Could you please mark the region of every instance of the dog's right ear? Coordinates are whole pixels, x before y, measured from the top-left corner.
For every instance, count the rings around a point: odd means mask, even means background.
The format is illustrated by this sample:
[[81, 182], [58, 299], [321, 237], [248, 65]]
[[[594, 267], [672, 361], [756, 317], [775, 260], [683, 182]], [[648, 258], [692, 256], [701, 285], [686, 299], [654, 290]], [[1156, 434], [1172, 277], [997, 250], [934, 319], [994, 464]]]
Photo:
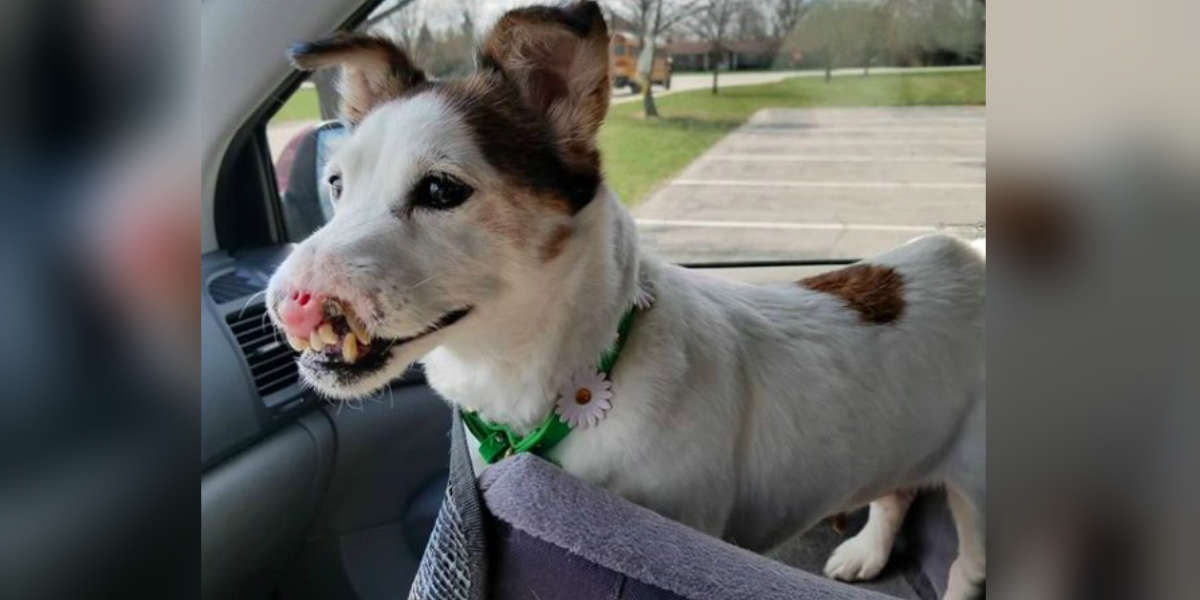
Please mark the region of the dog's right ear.
[[339, 85], [342, 100], [341, 115], [353, 125], [358, 124], [375, 106], [398, 97], [408, 90], [426, 81], [424, 73], [413, 65], [404, 51], [388, 39], [361, 34], [344, 33], [322, 40], [292, 45], [289, 56], [297, 69], [312, 70], [333, 66], [342, 66], [342, 73]]
[[548, 117], [560, 137], [570, 145], [589, 151], [608, 108], [610, 91], [608, 68], [609, 37], [602, 12], [596, 2], [585, 1], [564, 7], [533, 6], [511, 10], [502, 16], [482, 44], [480, 54], [482, 66], [500, 71], [517, 84], [529, 106]]

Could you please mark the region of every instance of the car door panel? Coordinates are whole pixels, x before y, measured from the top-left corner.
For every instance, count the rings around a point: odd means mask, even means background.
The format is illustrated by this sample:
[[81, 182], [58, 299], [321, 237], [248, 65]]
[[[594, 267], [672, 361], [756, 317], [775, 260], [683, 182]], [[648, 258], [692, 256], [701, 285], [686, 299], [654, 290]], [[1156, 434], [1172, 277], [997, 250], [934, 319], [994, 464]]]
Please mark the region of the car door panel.
[[328, 405], [322, 409], [334, 425], [338, 443], [334, 471], [303, 546], [281, 584], [283, 598], [393, 598], [407, 593], [441, 502], [448, 469], [450, 409], [425, 383], [418, 373], [395, 383], [387, 392], [361, 403]]
[[243, 591], [261, 580], [269, 580], [281, 557], [292, 553], [304, 538], [306, 528], [315, 514], [322, 490], [329, 479], [335, 448], [333, 429], [327, 418], [318, 412], [307, 415], [204, 474], [201, 486], [201, 561], [204, 598], [221, 598], [244, 595]]

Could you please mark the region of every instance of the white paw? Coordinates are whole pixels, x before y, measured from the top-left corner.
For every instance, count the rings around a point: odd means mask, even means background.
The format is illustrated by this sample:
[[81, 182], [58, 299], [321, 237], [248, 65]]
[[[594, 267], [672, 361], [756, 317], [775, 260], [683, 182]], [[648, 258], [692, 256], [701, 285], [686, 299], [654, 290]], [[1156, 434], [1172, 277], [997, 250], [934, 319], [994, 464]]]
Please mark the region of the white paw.
[[634, 304], [638, 309], [643, 310], [650, 308], [654, 303], [656, 298], [651, 290], [639, 286], [635, 293], [634, 299], [633, 300]]
[[845, 541], [836, 548], [828, 560], [824, 568], [824, 572], [826, 576], [843, 581], [861, 581], [870, 579], [878, 575], [886, 564], [888, 559], [889, 549], [873, 536], [866, 536], [858, 535]]
[[656, 300], [654, 286], [645, 271], [641, 270], [639, 273], [639, 281], [638, 279], [633, 302], [638, 309], [643, 310], [650, 308]]

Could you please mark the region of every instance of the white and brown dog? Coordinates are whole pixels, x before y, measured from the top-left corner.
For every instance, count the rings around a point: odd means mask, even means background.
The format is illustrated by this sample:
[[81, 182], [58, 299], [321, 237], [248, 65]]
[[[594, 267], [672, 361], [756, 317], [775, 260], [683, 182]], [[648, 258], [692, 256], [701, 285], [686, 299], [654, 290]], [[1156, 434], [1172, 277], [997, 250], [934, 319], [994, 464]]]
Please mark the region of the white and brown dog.
[[873, 578], [883, 567], [915, 488], [945, 484], [961, 544], [945, 597], [972, 597], [984, 581], [985, 424], [983, 326], [985, 262], [970, 246], [949, 237], [926, 236], [864, 263], [792, 284], [750, 286], [707, 277], [640, 253], [634, 222], [603, 181], [595, 136], [609, 104], [608, 35], [599, 7], [587, 1], [566, 8], [529, 7], [506, 13], [481, 45], [478, 72], [460, 80], [430, 81], [386, 40], [350, 35], [295, 47], [292, 55], [303, 69], [341, 65], [345, 117], [354, 128], [327, 166], [327, 182], [337, 200], [333, 220], [300, 244], [274, 274], [267, 295], [271, 316], [303, 353], [298, 361], [305, 381], [332, 398], [362, 397], [378, 390], [420, 359], [432, 387], [458, 407], [518, 432], [530, 432], [552, 414], [565, 377], [597, 361], [630, 305], [641, 305], [613, 373], [611, 409], [596, 426], [576, 429], [548, 454], [570, 473], [706, 532], [752, 549], [766, 549], [826, 516], [870, 503], [866, 527], [835, 550], [825, 572], [843, 581]]

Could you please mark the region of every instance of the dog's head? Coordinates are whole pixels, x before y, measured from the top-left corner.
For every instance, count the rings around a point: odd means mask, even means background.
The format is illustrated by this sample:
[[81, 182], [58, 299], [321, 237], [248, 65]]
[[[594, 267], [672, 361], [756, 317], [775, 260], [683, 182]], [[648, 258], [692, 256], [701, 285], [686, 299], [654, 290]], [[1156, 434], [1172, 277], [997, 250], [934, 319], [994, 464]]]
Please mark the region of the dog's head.
[[458, 80], [429, 81], [398, 47], [385, 39], [346, 34], [292, 48], [293, 61], [303, 69], [341, 66], [342, 111], [353, 130], [327, 163], [324, 181], [336, 203], [332, 220], [297, 247], [271, 279], [266, 300], [273, 320], [303, 352], [299, 362], [305, 380], [330, 397], [357, 397], [383, 386], [415, 360], [471, 324], [481, 311], [522, 283], [522, 276], [555, 261], [571, 243], [578, 215], [596, 196], [601, 179], [595, 136], [609, 104], [608, 35], [600, 9], [591, 1], [564, 8], [530, 7], [504, 14], [481, 46], [477, 73]]

